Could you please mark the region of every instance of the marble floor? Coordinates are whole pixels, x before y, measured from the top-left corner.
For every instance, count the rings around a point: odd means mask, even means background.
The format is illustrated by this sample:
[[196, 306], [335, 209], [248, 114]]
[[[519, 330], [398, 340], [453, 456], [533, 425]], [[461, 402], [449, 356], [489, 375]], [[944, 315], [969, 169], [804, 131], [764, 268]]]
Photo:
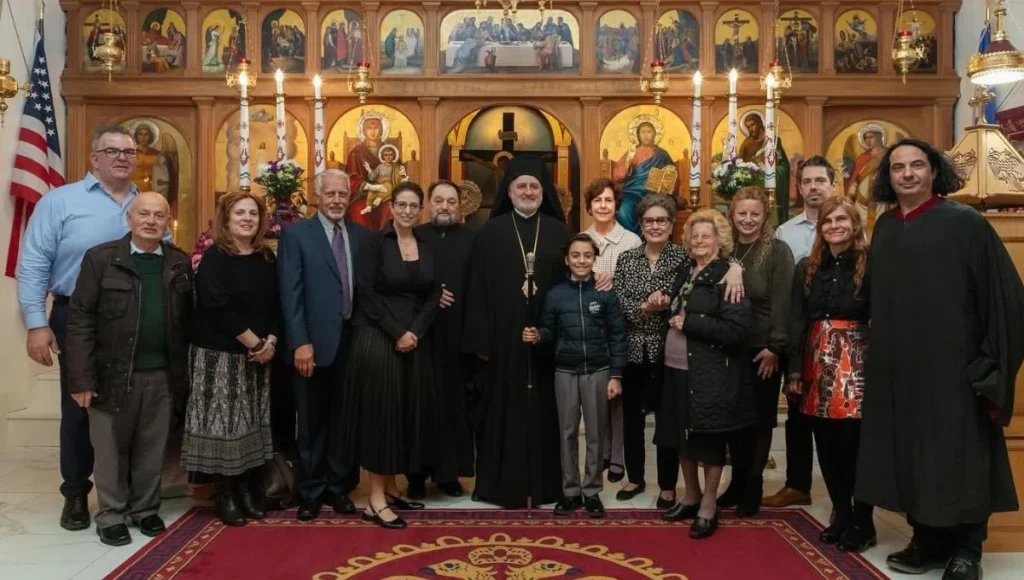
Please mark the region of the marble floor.
[[[113, 549], [100, 543], [93, 528], [78, 532], [68, 532], [59, 527], [58, 522], [63, 500], [59, 493], [58, 454], [56, 448], [0, 448], [0, 578], [15, 580], [89, 580], [102, 578], [144, 545], [148, 539], [134, 531], [132, 544]], [[866, 558], [887, 573], [884, 562], [886, 554], [903, 548], [909, 538], [909, 529], [902, 516], [877, 509], [876, 522], [879, 545], [865, 553]], [[653, 451], [648, 453], [648, 491], [629, 502], [619, 502], [614, 499], [619, 484], [608, 484], [601, 496], [607, 508], [653, 508], [657, 497], [656, 469]], [[1024, 577], [1024, 553], [985, 554], [985, 577], [989, 580], [1009, 580]], [[765, 473], [766, 493], [774, 492], [784, 482], [785, 462], [784, 438], [780, 427], [774, 437], [773, 454], [778, 467]], [[808, 511], [821, 522], [827, 520], [830, 510], [826, 490], [816, 467], [812, 494], [815, 501]], [[430, 507], [464, 508], [487, 507], [473, 502], [467, 497], [456, 499], [437, 494], [428, 486], [431, 496], [427, 502]], [[161, 514], [169, 524], [189, 508], [189, 498], [165, 500]], [[891, 578], [919, 578], [933, 580], [941, 579], [941, 570], [922, 576], [908, 576], [892, 573]], [[360, 505], [364, 504], [367, 490], [362, 487], [352, 498]], [[95, 510], [95, 496], [90, 501]]]

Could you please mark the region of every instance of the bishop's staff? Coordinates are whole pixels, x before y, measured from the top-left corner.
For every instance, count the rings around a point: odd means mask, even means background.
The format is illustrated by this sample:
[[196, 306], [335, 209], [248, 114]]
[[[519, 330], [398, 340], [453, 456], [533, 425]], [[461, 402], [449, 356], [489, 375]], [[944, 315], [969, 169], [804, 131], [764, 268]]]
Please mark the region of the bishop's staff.
[[[526, 291], [525, 296], [527, 315], [527, 326], [533, 327], [534, 322], [531, 307], [535, 289], [534, 282], [535, 253], [527, 252], [525, 256], [526, 270]], [[531, 463], [532, 457], [533, 435], [532, 431], [528, 429], [526, 445], [527, 505], [527, 518], [532, 517], [532, 467]], [[533, 400], [533, 344], [527, 348], [527, 381], [526, 406], [528, 419], [534, 417]], [[536, 227], [540, 227], [539, 220]]]

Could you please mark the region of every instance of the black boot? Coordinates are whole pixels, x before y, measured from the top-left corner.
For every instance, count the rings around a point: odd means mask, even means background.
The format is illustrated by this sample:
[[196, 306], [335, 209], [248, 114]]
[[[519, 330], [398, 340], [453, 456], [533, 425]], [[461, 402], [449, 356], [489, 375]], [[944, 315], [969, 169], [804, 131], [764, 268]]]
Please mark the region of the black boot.
[[746, 474], [738, 472], [734, 466], [732, 473], [732, 478], [727, 489], [717, 500], [717, 505], [721, 508], [729, 508], [737, 506], [743, 496], [743, 492], [745, 487]]
[[258, 469], [252, 469], [234, 479], [235, 487], [235, 498], [238, 506], [246, 517], [254, 519], [264, 519], [266, 515], [263, 505], [263, 494]]
[[237, 478], [220, 475], [214, 477], [215, 488], [214, 501], [216, 514], [226, 526], [242, 526], [246, 524], [246, 519], [244, 514], [236, 503], [233, 491], [234, 481]]
[[748, 477], [745, 483], [742, 495], [735, 509], [736, 516], [742, 518], [755, 516], [760, 510], [763, 490], [763, 477]]

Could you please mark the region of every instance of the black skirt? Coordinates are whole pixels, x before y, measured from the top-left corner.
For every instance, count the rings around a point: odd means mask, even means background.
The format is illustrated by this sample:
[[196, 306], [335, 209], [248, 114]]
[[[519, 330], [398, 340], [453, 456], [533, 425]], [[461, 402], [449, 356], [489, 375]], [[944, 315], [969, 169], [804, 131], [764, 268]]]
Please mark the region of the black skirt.
[[726, 447], [731, 432], [715, 433], [692, 432], [687, 433], [689, 422], [689, 382], [688, 371], [665, 366], [663, 370], [664, 378], [661, 391], [661, 398], [656, 417], [656, 425], [654, 443], [659, 446], [674, 448], [679, 452], [679, 457], [712, 465], [725, 465]]
[[378, 328], [371, 326], [362, 326], [355, 329], [346, 371], [340, 448], [345, 462], [356, 462], [368, 471], [383, 475], [426, 473], [436, 464], [433, 455], [437, 448], [435, 444], [437, 404], [433, 382], [430, 348], [426, 337], [421, 338], [416, 349], [408, 353], [395, 351], [395, 341]]

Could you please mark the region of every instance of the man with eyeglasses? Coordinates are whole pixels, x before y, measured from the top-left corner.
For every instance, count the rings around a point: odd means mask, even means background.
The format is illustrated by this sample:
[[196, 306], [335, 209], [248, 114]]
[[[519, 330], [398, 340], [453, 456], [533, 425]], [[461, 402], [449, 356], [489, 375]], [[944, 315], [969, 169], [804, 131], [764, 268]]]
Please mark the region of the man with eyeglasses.
[[[131, 134], [122, 126], [112, 125], [96, 129], [91, 143], [90, 172], [80, 181], [67, 184], [48, 193], [37, 204], [26, 229], [23, 249], [17, 271], [17, 296], [28, 332], [27, 353], [32, 360], [45, 366], [53, 366], [52, 354], [56, 354], [60, 368], [61, 405], [60, 444], [61, 492], [65, 499], [59, 525], [68, 530], [83, 530], [91, 526], [87, 497], [92, 488], [93, 450], [90, 440], [87, 411], [76, 403], [70, 394], [64, 352], [69, 299], [74, 289], [85, 252], [94, 246], [121, 238], [131, 231], [126, 218], [128, 209], [138, 190], [131, 180], [138, 152]], [[48, 320], [46, 314], [46, 292], [53, 294], [53, 306]], [[170, 240], [169, 230], [164, 239]]]
[[[461, 223], [460, 207], [461, 191], [455, 183], [447, 180], [439, 180], [428, 187], [427, 197], [432, 221], [417, 227], [417, 235], [433, 246], [435, 257], [435, 277], [442, 285], [441, 309], [436, 316], [430, 330], [435, 381], [440, 399], [438, 407], [441, 414], [438, 423], [443, 426], [437, 437], [439, 462], [430, 475], [440, 489], [448, 496], [461, 497], [464, 492], [458, 477], [473, 477], [474, 443], [467, 411], [467, 380], [461, 354], [461, 343], [465, 312], [465, 292], [468, 281], [470, 256], [476, 232]], [[425, 475], [410, 475], [407, 493], [410, 499], [423, 499], [425, 495]]]
[[338, 447], [340, 427], [337, 423], [341, 401], [347, 346], [351, 334], [350, 323], [354, 305], [354, 259], [361, 245], [371, 234], [366, 228], [344, 219], [351, 199], [351, 182], [348, 174], [335, 168], [318, 173], [313, 184], [319, 210], [315, 216], [288, 226], [282, 231], [278, 252], [278, 262], [282, 311], [285, 323], [284, 341], [294, 364], [293, 386], [298, 422], [298, 450], [305, 477], [299, 487], [300, 503], [296, 518], [306, 521], [318, 518], [323, 503], [331, 504], [337, 513], [355, 514], [355, 506], [348, 496], [359, 483], [359, 467], [354, 464], [342, 464], [342, 450]]

